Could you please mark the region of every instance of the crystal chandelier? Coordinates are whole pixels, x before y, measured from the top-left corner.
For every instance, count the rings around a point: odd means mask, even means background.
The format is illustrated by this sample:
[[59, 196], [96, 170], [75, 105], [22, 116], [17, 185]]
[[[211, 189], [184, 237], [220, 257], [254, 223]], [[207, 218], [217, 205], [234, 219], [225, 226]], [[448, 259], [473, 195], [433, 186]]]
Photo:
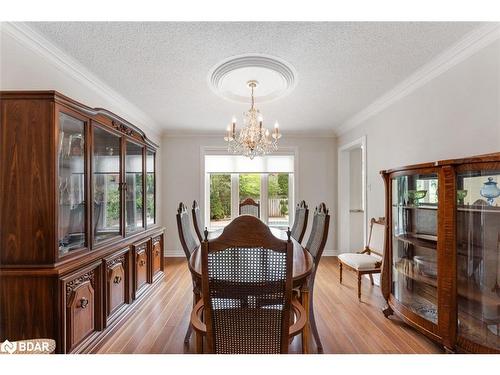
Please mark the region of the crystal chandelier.
[[254, 79], [246, 83], [251, 90], [251, 108], [243, 114], [243, 129], [236, 135], [236, 120], [233, 116], [232, 123], [227, 128], [227, 133], [224, 139], [228, 145], [228, 151], [235, 154], [240, 154], [248, 157], [252, 159], [256, 156], [261, 156], [278, 150], [278, 140], [281, 136], [279, 129], [279, 125], [277, 121], [274, 126], [274, 130], [271, 135], [269, 130], [263, 127], [263, 118], [259, 110], [255, 108], [254, 91], [258, 84]]

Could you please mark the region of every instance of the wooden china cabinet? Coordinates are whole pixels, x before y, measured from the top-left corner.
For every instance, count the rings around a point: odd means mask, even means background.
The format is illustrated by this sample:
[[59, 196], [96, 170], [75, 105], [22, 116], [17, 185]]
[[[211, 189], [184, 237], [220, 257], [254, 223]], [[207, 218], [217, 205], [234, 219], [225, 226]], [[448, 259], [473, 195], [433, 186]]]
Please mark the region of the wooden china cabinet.
[[452, 352], [491, 353], [500, 353], [500, 153], [408, 166], [381, 172], [386, 185], [386, 215], [388, 219], [386, 248], [381, 281], [382, 292], [388, 304], [383, 313], [387, 316], [395, 313], [408, 323]]
[[37, 92], [0, 92], [1, 129], [0, 150], [0, 341], [39, 338], [56, 339], [58, 353], [88, 352], [96, 348], [112, 328], [124, 320], [138, 302], [146, 298], [163, 277], [163, 255], [164, 229], [156, 224], [156, 145], [137, 127], [104, 109], [92, 109], [54, 91]]

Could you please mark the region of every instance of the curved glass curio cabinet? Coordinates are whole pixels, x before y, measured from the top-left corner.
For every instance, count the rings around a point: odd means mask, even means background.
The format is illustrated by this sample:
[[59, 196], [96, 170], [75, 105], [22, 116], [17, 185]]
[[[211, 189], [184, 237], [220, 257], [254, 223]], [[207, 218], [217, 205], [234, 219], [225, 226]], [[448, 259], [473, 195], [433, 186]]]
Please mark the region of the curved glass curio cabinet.
[[404, 167], [381, 172], [386, 186], [387, 237], [381, 282], [382, 292], [388, 304], [383, 313], [388, 316], [394, 313], [432, 339], [443, 345], [446, 350], [456, 352], [500, 353], [500, 153], [454, 160], [447, 160]]

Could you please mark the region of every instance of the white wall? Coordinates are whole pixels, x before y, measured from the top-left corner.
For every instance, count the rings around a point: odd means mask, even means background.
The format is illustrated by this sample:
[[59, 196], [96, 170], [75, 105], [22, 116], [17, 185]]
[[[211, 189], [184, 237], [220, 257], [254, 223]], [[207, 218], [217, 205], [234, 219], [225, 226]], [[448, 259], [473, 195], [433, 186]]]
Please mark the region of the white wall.
[[[202, 177], [201, 172], [201, 159], [200, 155], [202, 147], [225, 147], [224, 142], [221, 137], [177, 136], [173, 137], [164, 137], [161, 143], [162, 153], [162, 190], [159, 192], [163, 200], [163, 224], [167, 227], [166, 246], [166, 256], [183, 256], [181, 245], [179, 241], [175, 216], [179, 202], [183, 202], [190, 207], [193, 200], [202, 201], [201, 192]], [[335, 223], [336, 201], [336, 138], [327, 138], [287, 137], [285, 131], [281, 143], [282, 147], [298, 147], [298, 178], [295, 182], [298, 190], [298, 199], [305, 200], [313, 211], [315, 206], [324, 201], [330, 210], [331, 220], [329, 238], [325, 250], [325, 255], [331, 253], [336, 247]], [[305, 237], [307, 240], [312, 222], [310, 220]]]
[[372, 217], [385, 216], [384, 207], [384, 184], [378, 171], [410, 164], [475, 155], [500, 151], [500, 41], [497, 40], [418, 89], [338, 138], [338, 148], [363, 135], [367, 135], [367, 198], [368, 220]]

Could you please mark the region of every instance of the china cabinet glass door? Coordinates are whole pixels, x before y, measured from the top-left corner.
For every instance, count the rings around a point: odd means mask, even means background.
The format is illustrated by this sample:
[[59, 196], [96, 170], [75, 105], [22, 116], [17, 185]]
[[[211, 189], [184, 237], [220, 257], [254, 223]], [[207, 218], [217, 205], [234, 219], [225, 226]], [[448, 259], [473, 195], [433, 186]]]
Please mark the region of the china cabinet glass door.
[[146, 180], [146, 213], [147, 225], [151, 225], [155, 223], [155, 160], [155, 154], [152, 150], [147, 150], [146, 169], [147, 169]]
[[85, 197], [85, 122], [79, 119], [61, 112], [59, 112], [58, 164], [59, 203], [58, 222], [59, 255], [62, 256], [70, 252], [86, 246], [85, 225], [86, 210]]
[[418, 315], [437, 325], [438, 310], [437, 303], [437, 229], [438, 207], [438, 179], [437, 174], [420, 175], [416, 174], [396, 177], [392, 179], [392, 258], [392, 294], [401, 304]]
[[94, 243], [99, 244], [113, 237], [121, 235], [121, 209], [120, 186], [121, 181], [120, 170], [121, 161], [120, 158], [120, 146], [121, 138], [97, 126], [93, 126], [93, 219]]
[[457, 278], [458, 335], [482, 345], [500, 350], [500, 186], [500, 169], [495, 170], [469, 171], [457, 173], [457, 190], [456, 194], [457, 202]]
[[127, 234], [139, 230], [144, 229], [143, 212], [143, 204], [144, 200], [143, 193], [143, 147], [129, 141], [126, 141], [125, 154], [125, 181], [126, 185], [125, 194], [125, 229]]

